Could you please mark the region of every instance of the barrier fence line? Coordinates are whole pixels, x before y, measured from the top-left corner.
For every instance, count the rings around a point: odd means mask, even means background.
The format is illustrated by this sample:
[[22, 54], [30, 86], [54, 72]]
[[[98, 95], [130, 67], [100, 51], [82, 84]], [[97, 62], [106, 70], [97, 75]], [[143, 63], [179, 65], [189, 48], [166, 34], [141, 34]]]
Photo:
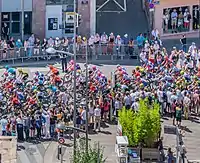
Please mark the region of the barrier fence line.
[[[115, 45], [104, 44], [100, 44], [98, 45], [92, 45], [94, 46], [88, 45], [85, 46], [81, 45], [77, 45], [76, 49], [77, 51], [77, 55], [78, 59], [83, 58], [85, 58], [86, 54], [86, 51], [88, 51], [88, 58], [89, 60], [94, 59], [101, 59], [103, 55], [104, 56], [109, 56], [105, 59], [108, 60], [122, 59], [130, 57], [137, 57], [139, 53], [139, 50], [137, 45], [132, 46], [120, 45], [121, 46]], [[48, 54], [46, 51], [47, 48], [41, 47], [42, 46], [38, 47], [31, 47], [25, 48], [25, 47], [9, 49], [0, 49], [0, 61], [6, 61], [11, 60], [14, 64], [15, 60], [21, 60], [21, 62], [24, 62], [24, 59], [28, 59], [35, 58], [36, 60], [43, 59], [49, 59], [52, 57], [58, 57], [61, 55], [57, 53], [52, 55], [53, 54]], [[52, 47], [58, 50], [64, 51], [68, 52], [73, 53], [73, 47], [74, 46], [70, 45], [66, 47], [61, 46], [57, 47]]]

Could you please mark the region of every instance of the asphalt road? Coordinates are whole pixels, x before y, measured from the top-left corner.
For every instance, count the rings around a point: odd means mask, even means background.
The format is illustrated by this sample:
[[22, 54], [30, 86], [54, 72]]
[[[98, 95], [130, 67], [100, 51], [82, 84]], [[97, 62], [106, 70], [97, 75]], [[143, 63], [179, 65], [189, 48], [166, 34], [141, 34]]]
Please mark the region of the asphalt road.
[[[17, 159], [17, 163], [60, 163], [60, 160], [57, 159], [57, 151], [58, 143], [54, 141], [33, 141], [32, 143], [28, 142], [18, 143]], [[106, 159], [106, 163], [116, 163], [116, 159], [117, 159], [115, 151], [116, 134], [117, 126], [114, 124], [103, 123], [101, 127], [102, 127], [101, 132], [99, 133], [95, 133], [91, 131], [89, 135], [89, 139], [91, 139], [90, 143], [92, 146], [94, 142], [100, 142], [100, 145], [104, 147], [104, 157], [108, 159]], [[72, 157], [73, 147], [73, 140], [66, 139], [66, 144], [63, 148], [63, 152], [64, 154], [63, 159], [63, 163], [70, 163], [71, 155]], [[116, 65], [110, 65], [103, 64], [99, 65], [95, 65], [109, 78], [111, 77], [111, 72], [115, 71]], [[30, 66], [29, 64], [29, 67], [22, 67], [22, 69], [29, 71], [29, 73], [31, 77], [33, 76], [35, 71], [39, 71], [45, 73], [47, 73], [48, 69], [44, 65], [42, 66]], [[133, 68], [133, 66], [125, 66], [128, 72], [130, 73]], [[61, 64], [55, 64], [56, 67], [61, 68]], [[0, 76], [4, 71], [4, 69], [0, 69]], [[82, 63], [79, 64], [82, 68], [85, 65]]]
[[[101, 12], [97, 12], [97, 32], [100, 33], [106, 32], [108, 34], [112, 32], [116, 35], [118, 35], [118, 34], [122, 36], [126, 33], [131, 37], [135, 39], [140, 32], [143, 33], [148, 31], [148, 26], [146, 17], [144, 12], [142, 8], [142, 1], [140, 0], [125, 0], [127, 5], [127, 10], [126, 12], [119, 12], [121, 11], [120, 9], [113, 0], [111, 0], [99, 11], [103, 11]], [[115, 0], [124, 8], [123, 4], [124, 0]], [[97, 0], [97, 5], [101, 5], [106, 0], [99, 0], [98, 2]], [[112, 11], [120, 11], [118, 12], [102, 12], [105, 11], [109, 11], [107, 10]]]

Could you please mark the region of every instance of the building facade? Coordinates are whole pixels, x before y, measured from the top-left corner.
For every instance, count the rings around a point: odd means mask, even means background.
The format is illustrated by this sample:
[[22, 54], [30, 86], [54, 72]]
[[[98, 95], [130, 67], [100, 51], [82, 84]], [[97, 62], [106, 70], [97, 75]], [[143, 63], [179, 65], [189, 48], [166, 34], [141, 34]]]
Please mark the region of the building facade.
[[[24, 33], [26, 38], [33, 32], [37, 37], [41, 38], [48, 37], [46, 38], [53, 37], [73, 37], [74, 19], [74, 0], [24, 0]], [[7, 26], [8, 24], [10, 36], [12, 36], [16, 38], [20, 38], [22, 31], [22, 22], [21, 24], [22, 16], [22, 9], [21, 4], [22, 0], [0, 0], [0, 36], [2, 36], [2, 28], [6, 22]], [[90, 25], [90, 2], [84, 5], [78, 0], [77, 2], [78, 12], [81, 16], [81, 23], [78, 29], [78, 33], [84, 35], [89, 35], [91, 26]]]
[[158, 29], [160, 33], [162, 38], [167, 38], [165, 39], [172, 38], [180, 38], [182, 34], [186, 34], [187, 37], [199, 37], [200, 35], [200, 30], [199, 32], [200, 26], [199, 11], [200, 1], [198, 0], [160, 0], [158, 4], [155, 5], [154, 14], [154, 28]]

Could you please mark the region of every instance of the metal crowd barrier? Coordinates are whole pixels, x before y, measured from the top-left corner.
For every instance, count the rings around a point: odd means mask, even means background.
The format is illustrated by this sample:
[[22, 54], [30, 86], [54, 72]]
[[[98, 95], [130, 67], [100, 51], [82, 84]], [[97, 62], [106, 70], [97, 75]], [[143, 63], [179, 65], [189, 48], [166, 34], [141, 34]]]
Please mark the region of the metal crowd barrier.
[[[119, 46], [115, 45], [105, 45], [101, 44], [95, 45], [85, 45], [87, 46], [77, 44], [76, 46], [77, 60], [84, 58], [85, 58], [86, 54], [88, 55], [88, 59], [91, 60], [115, 60], [120, 59], [122, 60], [132, 58], [138, 58], [139, 50], [137, 46], [136, 44], [132, 47], [131, 47], [124, 45]], [[25, 62], [26, 60], [33, 59], [38, 60], [42, 59], [44, 60], [48, 60], [53, 57], [55, 57], [59, 58], [60, 54], [56, 53], [57, 54], [49, 54], [47, 53], [45, 48], [41, 47], [30, 47], [26, 48], [24, 47], [20, 47], [22, 48], [4, 49], [0, 49], [0, 61], [12, 61], [14, 64], [16, 60], [17, 61]], [[73, 45], [70, 45], [66, 47], [61, 46], [57, 47], [52, 47], [58, 50], [66, 51], [72, 53], [73, 53]]]

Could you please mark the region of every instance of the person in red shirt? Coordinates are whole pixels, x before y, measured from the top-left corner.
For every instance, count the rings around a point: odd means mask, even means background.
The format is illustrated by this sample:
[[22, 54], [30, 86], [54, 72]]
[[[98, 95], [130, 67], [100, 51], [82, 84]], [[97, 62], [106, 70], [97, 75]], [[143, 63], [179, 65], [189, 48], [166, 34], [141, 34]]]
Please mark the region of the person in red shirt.
[[103, 105], [103, 109], [104, 109], [103, 113], [104, 121], [107, 121], [108, 116], [110, 107], [110, 105], [109, 101], [105, 99]]

